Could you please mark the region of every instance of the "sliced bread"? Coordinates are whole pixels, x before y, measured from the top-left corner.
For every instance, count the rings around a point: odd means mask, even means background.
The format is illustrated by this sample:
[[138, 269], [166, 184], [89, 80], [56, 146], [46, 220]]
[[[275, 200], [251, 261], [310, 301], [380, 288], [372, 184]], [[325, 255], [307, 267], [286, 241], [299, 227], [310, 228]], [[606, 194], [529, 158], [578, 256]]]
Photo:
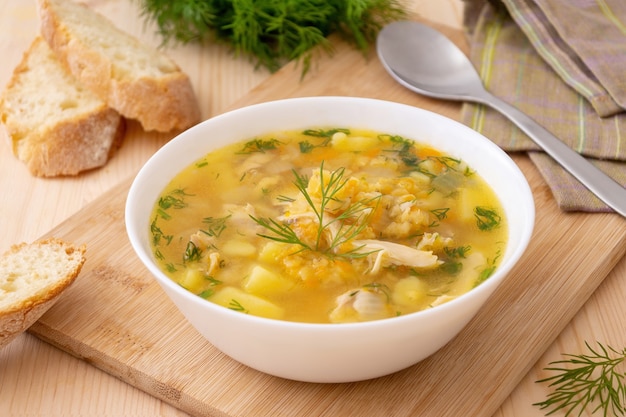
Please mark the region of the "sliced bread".
[[63, 67], [45, 41], [40, 36], [34, 40], [18, 65], [0, 99], [0, 120], [15, 156], [26, 164], [32, 175], [46, 177], [78, 174], [79, 172], [103, 166], [122, 139], [125, 125], [122, 117], [88, 89], [79, 84]]
[[77, 79], [125, 117], [138, 120], [144, 129], [165, 132], [185, 129], [200, 121], [200, 111], [190, 80], [169, 57], [118, 28], [108, 19], [84, 5], [70, 0], [38, 0], [42, 35], [69, 70]]
[[0, 347], [4, 346], [29, 327], [37, 320], [57, 301], [63, 290], [75, 281], [85, 261], [85, 247], [71, 244], [59, 239], [51, 238], [29, 244], [25, 243], [15, 245], [0, 257]]

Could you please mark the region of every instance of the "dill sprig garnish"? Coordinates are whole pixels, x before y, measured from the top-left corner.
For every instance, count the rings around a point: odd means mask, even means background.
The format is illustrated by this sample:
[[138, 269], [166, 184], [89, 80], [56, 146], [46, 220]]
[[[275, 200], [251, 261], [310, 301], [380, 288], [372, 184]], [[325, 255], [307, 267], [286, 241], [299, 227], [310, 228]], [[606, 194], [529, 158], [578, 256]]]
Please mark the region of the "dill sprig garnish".
[[316, 250], [311, 246], [301, 240], [295, 231], [288, 225], [277, 221], [271, 218], [258, 218], [251, 215], [249, 216], [258, 224], [274, 234], [275, 235], [271, 235], [260, 233], [257, 234], [258, 236], [279, 242], [297, 245], [301, 247], [301, 250]]
[[365, 54], [384, 24], [405, 17], [406, 11], [398, 0], [292, 0], [288, 1], [268, 0], [141, 0], [142, 16], [148, 21], [154, 21], [164, 44], [174, 41], [185, 43], [223, 42], [231, 46], [236, 53], [247, 56], [256, 61], [257, 66], [262, 66], [273, 72], [277, 70], [286, 62], [291, 60], [302, 61], [302, 75], [310, 68], [314, 47], [321, 46], [327, 53], [332, 53], [332, 47], [326, 36], [335, 33], [341, 34]]
[[[272, 234], [258, 233], [260, 237], [280, 242], [300, 246], [299, 251], [307, 250], [319, 252], [329, 257], [359, 258], [367, 256], [370, 252], [361, 252], [362, 246], [353, 247], [349, 250], [342, 252], [336, 251], [339, 247], [353, 239], [363, 232], [381, 196], [378, 196], [350, 203], [346, 208], [336, 213], [329, 214], [329, 205], [333, 202], [339, 202], [338, 195], [349, 180], [345, 176], [345, 168], [339, 168], [333, 171], [326, 177], [323, 162], [319, 169], [320, 181], [320, 197], [318, 202], [311, 196], [308, 190], [309, 178], [292, 169], [295, 179], [294, 184], [310, 208], [316, 220], [317, 228], [314, 243], [310, 244], [301, 239], [292, 225], [269, 218], [259, 218], [250, 216], [257, 224], [268, 230]], [[330, 233], [331, 239], [325, 246], [324, 237], [336, 223], [335, 233]]]
[[624, 380], [626, 372], [617, 368], [626, 364], [626, 348], [620, 351], [608, 346], [598, 343], [598, 348], [594, 349], [585, 341], [586, 346], [590, 353], [586, 354], [568, 354], [564, 355], [567, 359], [551, 362], [545, 370], [557, 372], [557, 374], [537, 381], [538, 383], [549, 382], [554, 391], [547, 396], [546, 400], [533, 404], [545, 410], [549, 410], [548, 415], [553, 414], [560, 410], [565, 411], [565, 416], [576, 415], [580, 416], [589, 407], [593, 407], [592, 414], [601, 409], [603, 416], [623, 416], [626, 412], [626, 386]]

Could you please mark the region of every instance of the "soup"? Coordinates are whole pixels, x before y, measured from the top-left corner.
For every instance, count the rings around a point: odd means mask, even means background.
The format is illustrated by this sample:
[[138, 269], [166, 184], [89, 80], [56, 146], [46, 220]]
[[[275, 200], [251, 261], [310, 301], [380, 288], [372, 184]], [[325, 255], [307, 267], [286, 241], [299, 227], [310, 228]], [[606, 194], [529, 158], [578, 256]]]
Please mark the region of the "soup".
[[507, 228], [502, 206], [486, 182], [463, 161], [405, 137], [364, 130], [336, 128], [278, 132], [253, 138], [209, 153], [178, 174], [163, 191], [153, 210], [150, 230], [154, 254], [164, 272], [178, 284], [201, 297], [230, 309], [259, 316], [290, 321], [321, 323], [356, 322], [390, 318], [434, 307], [460, 296], [486, 280], [494, 271], [506, 246]]

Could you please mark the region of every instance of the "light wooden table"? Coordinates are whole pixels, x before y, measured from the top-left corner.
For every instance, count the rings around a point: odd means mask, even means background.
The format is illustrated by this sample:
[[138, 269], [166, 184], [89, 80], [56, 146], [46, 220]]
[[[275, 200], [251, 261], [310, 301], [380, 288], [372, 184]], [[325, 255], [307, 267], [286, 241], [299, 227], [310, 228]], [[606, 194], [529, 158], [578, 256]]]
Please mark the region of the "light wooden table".
[[[82, 361], [63, 352], [28, 334], [24, 334], [0, 351], [0, 416], [44, 415], [49, 416], [82, 415], [159, 415], [170, 416], [186, 414]], [[169, 138], [166, 134], [149, 140], [126, 143], [116, 157], [104, 168], [75, 178], [51, 179], [37, 179], [30, 176], [23, 165], [13, 157], [7, 144], [0, 142], [0, 192], [4, 201], [0, 205], [0, 252], [15, 243], [35, 240], [109, 189], [134, 174], [147, 158]], [[626, 260], [622, 260], [605, 282], [502, 406], [496, 415], [504, 417], [539, 416], [544, 414], [531, 404], [543, 400], [543, 391], [534, 383], [548, 362], [560, 358], [560, 353], [582, 351], [584, 340], [599, 340], [619, 347], [626, 344], [626, 335], [622, 315], [606, 317], [606, 308], [600, 313], [600, 305], [620, 305], [626, 294]], [[190, 76], [199, 97], [204, 118], [219, 114], [270, 75], [262, 70], [257, 70], [245, 59], [234, 57], [225, 47], [213, 46], [201, 49], [192, 47], [173, 48], [168, 52]], [[34, 1], [4, 0], [0, 6], [0, 87], [5, 85], [23, 52], [38, 32], [38, 20]], [[90, 6], [111, 18], [116, 24], [145, 41], [157, 45], [160, 41], [138, 19], [137, 0], [91, 0]], [[459, 28], [462, 20], [462, 0], [412, 0], [413, 10], [426, 19]]]

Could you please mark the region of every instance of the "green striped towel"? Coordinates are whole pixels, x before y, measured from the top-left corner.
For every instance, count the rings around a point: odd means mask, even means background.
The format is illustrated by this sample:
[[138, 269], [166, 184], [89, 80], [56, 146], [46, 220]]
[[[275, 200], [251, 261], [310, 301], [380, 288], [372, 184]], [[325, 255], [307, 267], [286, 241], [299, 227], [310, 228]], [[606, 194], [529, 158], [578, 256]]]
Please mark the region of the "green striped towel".
[[[526, 113], [621, 184], [626, 186], [626, 0], [493, 0], [466, 0], [466, 25], [470, 38], [470, 57], [489, 91]], [[500, 114], [481, 105], [464, 103], [462, 113], [463, 122], [483, 134], [508, 151], [526, 151], [548, 184], [560, 208], [565, 211], [605, 212], [611, 210], [537, 147], [526, 135]]]

